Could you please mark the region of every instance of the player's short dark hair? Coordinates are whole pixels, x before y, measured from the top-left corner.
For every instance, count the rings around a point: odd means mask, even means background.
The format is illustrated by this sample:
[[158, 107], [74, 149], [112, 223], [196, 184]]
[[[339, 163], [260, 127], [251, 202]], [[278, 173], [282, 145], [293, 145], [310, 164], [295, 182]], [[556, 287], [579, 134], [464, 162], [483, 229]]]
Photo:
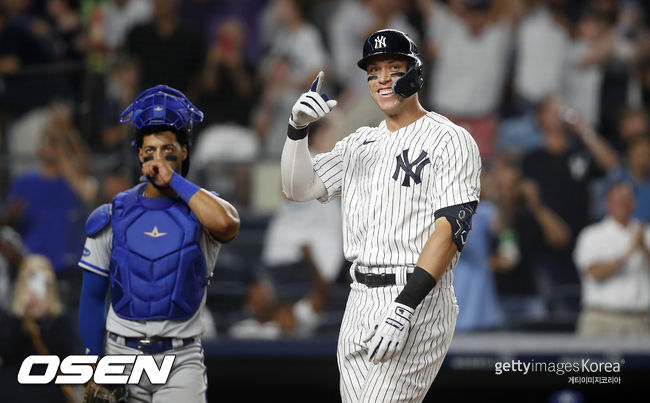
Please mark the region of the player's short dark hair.
[[191, 133], [189, 127], [184, 127], [180, 129], [175, 129], [174, 127], [166, 125], [149, 125], [151, 126], [146, 126], [139, 130], [135, 131], [135, 140], [137, 148], [141, 148], [143, 143], [143, 139], [145, 136], [166, 131], [173, 132], [176, 136], [177, 140], [181, 146], [186, 146], [189, 148], [190, 144], [189, 143]]

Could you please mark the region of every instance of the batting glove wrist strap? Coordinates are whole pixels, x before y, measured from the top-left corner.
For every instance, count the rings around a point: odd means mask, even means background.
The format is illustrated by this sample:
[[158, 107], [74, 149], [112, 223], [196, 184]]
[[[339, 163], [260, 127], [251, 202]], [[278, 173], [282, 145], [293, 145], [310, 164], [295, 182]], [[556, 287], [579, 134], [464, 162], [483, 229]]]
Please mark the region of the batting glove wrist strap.
[[309, 131], [308, 126], [306, 126], [303, 128], [297, 129], [290, 124], [288, 125], [287, 134], [288, 138], [292, 140], [299, 140], [303, 139], [308, 135]]
[[320, 90], [322, 83], [324, 74], [321, 70], [312, 84], [309, 91], [302, 94], [293, 106], [289, 120], [289, 125], [295, 129], [305, 129], [311, 123], [321, 118], [331, 111], [331, 110], [338, 102], [334, 100], [330, 100], [326, 94], [320, 94]]
[[401, 293], [397, 297], [394, 301], [407, 306], [414, 310], [436, 285], [436, 280], [429, 272], [418, 266], [416, 266], [414, 271]]
[[384, 362], [395, 356], [402, 351], [406, 342], [411, 326], [411, 318], [415, 310], [398, 302], [392, 302], [388, 307], [386, 314], [383, 318], [368, 335], [364, 338], [363, 342], [368, 343], [368, 360], [375, 364]]
[[189, 204], [189, 200], [191, 199], [193, 195], [201, 189], [200, 187], [190, 182], [180, 175], [174, 172], [170, 181], [170, 185], [176, 192], [185, 202]]

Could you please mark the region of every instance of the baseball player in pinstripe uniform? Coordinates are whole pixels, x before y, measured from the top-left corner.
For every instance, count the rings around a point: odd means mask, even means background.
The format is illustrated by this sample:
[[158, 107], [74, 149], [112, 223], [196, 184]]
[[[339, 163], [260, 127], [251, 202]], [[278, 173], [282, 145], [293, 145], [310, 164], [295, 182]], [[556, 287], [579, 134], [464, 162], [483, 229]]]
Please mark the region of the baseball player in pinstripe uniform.
[[[142, 377], [139, 385], [129, 385], [129, 402], [205, 402], [207, 383], [202, 349], [199, 338], [203, 331], [202, 314], [206, 299], [205, 289], [222, 243], [233, 239], [239, 230], [239, 217], [234, 207], [224, 200], [184, 179], [188, 171], [192, 123], [202, 120], [203, 115], [180, 91], [161, 85], [142, 92], [120, 117], [122, 122], [131, 121], [136, 129], [135, 139], [142, 173], [148, 180], [118, 195], [110, 203], [100, 206], [89, 217], [86, 224], [87, 238], [83, 255], [79, 263], [84, 271], [79, 320], [82, 339], [87, 352], [91, 354], [152, 354], [160, 364], [164, 355], [176, 355], [168, 380], [165, 385], [152, 385], [147, 377]], [[106, 316], [105, 299], [110, 284], [110, 306]]]
[[408, 36], [397, 30], [381, 30], [372, 34], [365, 43], [358, 66], [367, 72], [370, 96], [384, 113], [385, 119], [376, 127], [362, 127], [336, 144], [332, 151], [311, 158], [307, 148], [308, 124], [327, 114], [337, 103], [319, 92], [323, 76], [321, 71], [308, 92], [301, 96], [292, 109], [281, 166], [283, 192], [289, 199], [299, 201], [316, 199], [325, 202], [336, 197], [342, 197], [345, 258], [352, 262], [350, 273], [353, 280], [339, 336], [337, 355], [340, 374], [340, 391], [343, 402], [418, 402], [423, 400], [439, 369], [451, 342], [458, 310], [452, 283], [452, 270], [464, 245], [479, 198], [481, 162], [477, 145], [467, 131], [438, 114], [424, 110], [419, 102], [417, 92], [422, 86], [421, 63], [416, 46]]

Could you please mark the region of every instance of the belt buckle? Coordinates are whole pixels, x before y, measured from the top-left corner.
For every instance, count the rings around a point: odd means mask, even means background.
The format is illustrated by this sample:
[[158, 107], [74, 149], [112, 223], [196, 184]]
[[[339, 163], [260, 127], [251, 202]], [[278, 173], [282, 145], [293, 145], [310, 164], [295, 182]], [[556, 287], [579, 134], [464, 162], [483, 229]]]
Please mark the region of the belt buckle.
[[137, 349], [141, 352], [145, 352], [141, 349], [143, 345], [147, 346], [151, 344], [153, 342], [149, 339], [140, 339], [139, 341], [138, 339], [138, 344]]

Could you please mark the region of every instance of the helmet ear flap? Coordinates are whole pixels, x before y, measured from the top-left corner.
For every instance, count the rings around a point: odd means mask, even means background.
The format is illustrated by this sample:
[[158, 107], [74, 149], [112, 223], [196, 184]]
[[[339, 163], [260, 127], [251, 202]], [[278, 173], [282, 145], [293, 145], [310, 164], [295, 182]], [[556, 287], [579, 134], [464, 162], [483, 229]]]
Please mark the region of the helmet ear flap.
[[420, 90], [423, 85], [423, 80], [421, 62], [415, 61], [410, 64], [406, 73], [393, 84], [393, 92], [399, 96], [404, 98], [408, 98]]

